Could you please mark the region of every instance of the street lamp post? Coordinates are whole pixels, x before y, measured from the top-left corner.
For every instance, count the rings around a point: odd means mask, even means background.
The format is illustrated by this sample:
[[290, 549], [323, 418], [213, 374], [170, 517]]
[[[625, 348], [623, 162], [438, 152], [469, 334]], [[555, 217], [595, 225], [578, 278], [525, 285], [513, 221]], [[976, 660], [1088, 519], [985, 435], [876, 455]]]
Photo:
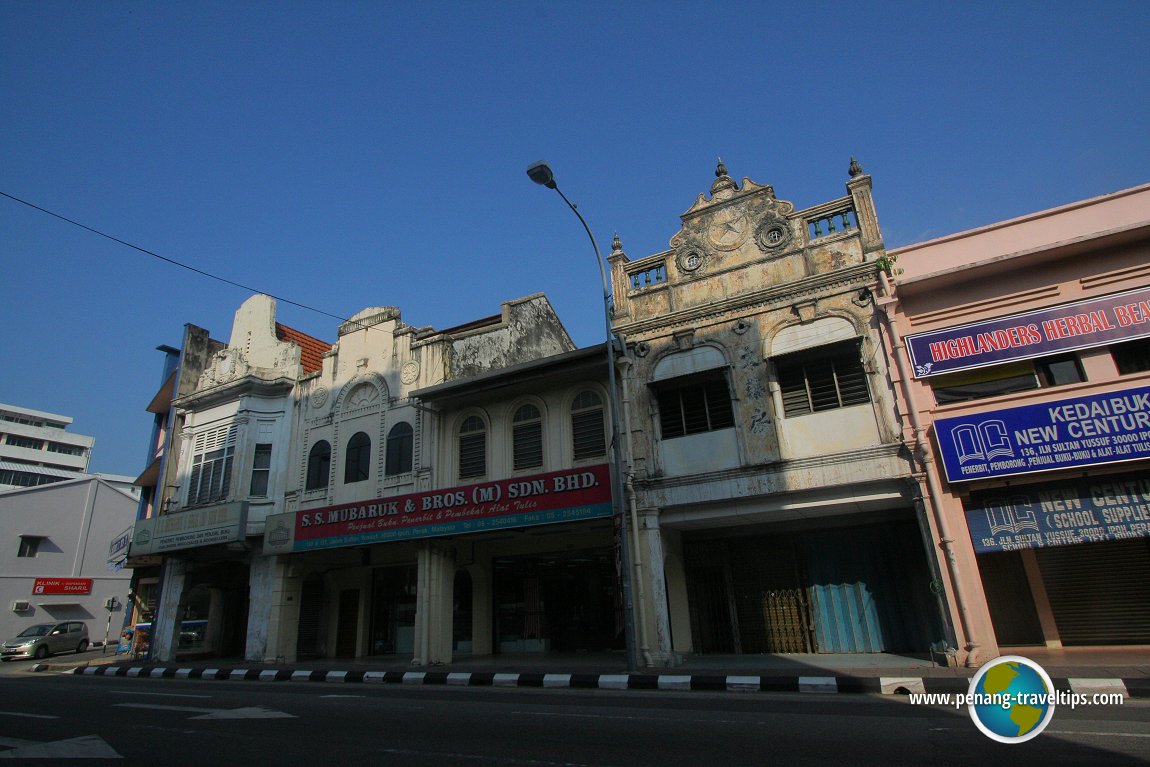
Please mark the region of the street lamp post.
[[612, 504], [613, 512], [620, 521], [618, 541], [621, 552], [624, 630], [628, 671], [638, 670], [637, 649], [631, 590], [631, 554], [629, 548], [629, 522], [624, 506], [619, 410], [615, 364], [615, 338], [611, 324], [611, 294], [603, 259], [594, 237], [586, 221], [577, 208], [562, 192], [558, 187], [551, 169], [545, 162], [540, 161], [530, 166], [526, 171], [533, 182], [555, 190], [580, 221], [591, 242], [602, 281], [604, 318], [609, 382], [608, 386], [613, 470]]

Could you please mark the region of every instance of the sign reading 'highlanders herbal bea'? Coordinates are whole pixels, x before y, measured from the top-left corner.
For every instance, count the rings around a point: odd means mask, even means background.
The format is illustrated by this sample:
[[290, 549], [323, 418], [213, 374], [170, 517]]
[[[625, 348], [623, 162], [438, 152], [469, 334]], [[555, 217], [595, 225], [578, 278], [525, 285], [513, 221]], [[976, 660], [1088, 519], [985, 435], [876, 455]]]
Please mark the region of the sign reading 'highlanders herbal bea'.
[[269, 516], [266, 522], [264, 552], [273, 554], [362, 545], [383, 542], [462, 534], [606, 517], [612, 514], [610, 476], [607, 464], [509, 479], [442, 490], [428, 491]]
[[1150, 336], [1150, 287], [1107, 296], [914, 335], [906, 337], [907, 350], [916, 378], [921, 378], [1103, 345]]

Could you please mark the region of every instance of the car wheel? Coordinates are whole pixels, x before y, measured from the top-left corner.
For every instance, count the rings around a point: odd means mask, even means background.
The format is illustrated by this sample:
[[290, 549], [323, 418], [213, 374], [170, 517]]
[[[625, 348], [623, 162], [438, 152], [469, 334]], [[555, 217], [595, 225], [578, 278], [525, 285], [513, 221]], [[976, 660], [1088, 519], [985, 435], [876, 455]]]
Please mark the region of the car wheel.
[[42, 660], [48, 656], [48, 649], [46, 645], [41, 645], [37, 647], [33, 655], [34, 659]]
[[81, 640], [78, 645], [76, 649], [76, 653], [81, 653], [85, 652], [89, 644], [88, 640]]

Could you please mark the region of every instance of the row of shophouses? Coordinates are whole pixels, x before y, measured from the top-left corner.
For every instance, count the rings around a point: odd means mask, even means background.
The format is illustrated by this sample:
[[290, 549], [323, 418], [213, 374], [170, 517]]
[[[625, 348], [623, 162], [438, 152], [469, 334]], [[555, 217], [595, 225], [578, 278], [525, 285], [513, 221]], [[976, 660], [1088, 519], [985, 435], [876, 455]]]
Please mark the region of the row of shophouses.
[[896, 250], [884, 248], [868, 176], [852, 160], [845, 195], [801, 210], [748, 178], [737, 183], [720, 163], [712, 185], [686, 211], [667, 251], [631, 259], [616, 236], [609, 256], [613, 341], [577, 349], [543, 294], [505, 301], [498, 314], [445, 330], [406, 325], [397, 307], [368, 307], [337, 327], [335, 342], [320, 341], [276, 322], [274, 300], [257, 294], [240, 307], [227, 343], [189, 324], [180, 347], [166, 347], [163, 382], [152, 401], [154, 458], [137, 481], [145, 490], [128, 562], [134, 570], [129, 621], [155, 661], [193, 654], [287, 662], [317, 657], [390, 656], [422, 666], [499, 653], [627, 652], [637, 666], [666, 666], [692, 654], [927, 652], [944, 664], [980, 664], [1008, 646], [1150, 644], [1150, 184]]

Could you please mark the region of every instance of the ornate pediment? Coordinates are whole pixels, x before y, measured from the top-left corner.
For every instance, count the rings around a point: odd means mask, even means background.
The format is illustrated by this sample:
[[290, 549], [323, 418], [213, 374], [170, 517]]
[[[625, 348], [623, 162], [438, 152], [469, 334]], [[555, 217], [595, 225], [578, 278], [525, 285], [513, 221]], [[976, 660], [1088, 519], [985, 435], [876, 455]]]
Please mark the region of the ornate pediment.
[[669, 240], [680, 270], [686, 272], [696, 271], [707, 264], [712, 256], [750, 249], [748, 256], [763, 254], [769, 256], [787, 251], [795, 240], [795, 230], [789, 216], [794, 210], [793, 204], [776, 198], [773, 186], [759, 185], [745, 177], [740, 186], [727, 173], [726, 166], [720, 161], [715, 171], [716, 179], [710, 189], [710, 198], [701, 193], [693, 206], [681, 216], [682, 228]]

